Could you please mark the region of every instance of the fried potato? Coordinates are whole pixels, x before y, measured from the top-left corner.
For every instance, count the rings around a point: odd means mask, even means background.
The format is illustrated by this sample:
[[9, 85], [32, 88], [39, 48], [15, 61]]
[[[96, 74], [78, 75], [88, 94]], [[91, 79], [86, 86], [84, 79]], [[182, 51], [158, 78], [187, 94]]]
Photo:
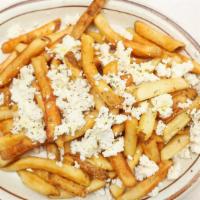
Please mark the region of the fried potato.
[[155, 173], [156, 174], [146, 179], [141, 182], [140, 182], [134, 187], [129, 190], [128, 190], [121, 196], [116, 200], [136, 200], [141, 198], [148, 194], [152, 189], [158, 185], [158, 183], [162, 181], [166, 176], [169, 168], [171, 167], [172, 163], [171, 161], [164, 161], [160, 164], [159, 168], [160, 167], [159, 171]]
[[167, 143], [161, 151], [161, 160], [168, 160], [172, 158], [180, 151], [189, 144], [190, 140], [189, 133], [188, 131], [188, 134], [182, 134], [176, 135], [168, 144]]
[[93, 87], [91, 90], [92, 91], [90, 91], [93, 96], [95, 105], [95, 109], [99, 111], [100, 111], [101, 108], [105, 106], [105, 103], [104, 102], [99, 95], [99, 93], [98, 95], [94, 89]]
[[29, 63], [32, 57], [36, 56], [42, 52], [44, 50], [48, 43], [48, 40], [47, 40], [43, 38], [42, 39], [36, 38], [38, 39], [33, 40], [23, 52], [6, 67], [0, 75], [0, 85], [1, 87], [5, 85], [11, 81], [19, 72], [21, 68]]
[[103, 67], [103, 73], [104, 75], [113, 74], [117, 74], [118, 72], [118, 63], [115, 61], [113, 61], [109, 63]]
[[19, 53], [23, 52], [27, 47], [28, 45], [23, 43], [19, 43], [15, 48], [15, 50]]
[[10, 132], [12, 128], [13, 124], [13, 120], [11, 119], [6, 119], [8, 120], [4, 120], [0, 122], [0, 132], [4, 135], [10, 134], [12, 132]]
[[133, 157], [135, 153], [137, 145], [137, 136], [138, 124], [138, 120], [134, 118], [130, 119], [132, 120], [127, 120], [125, 123], [125, 128], [124, 145], [124, 152], [125, 156], [131, 156]]
[[138, 34], [147, 39], [160, 46], [168, 51], [172, 52], [176, 50], [185, 46], [185, 44], [157, 30], [152, 27], [146, 23], [145, 23], [141, 21], [136, 21], [135, 24], [135, 30]]
[[16, 110], [14, 109], [10, 109], [10, 108], [6, 106], [2, 106], [1, 108], [0, 106], [0, 121], [9, 119], [13, 118], [16, 112]]
[[36, 79], [38, 80], [38, 84], [40, 88], [41, 94], [43, 98], [45, 107], [45, 121], [47, 128], [47, 132], [46, 130], [48, 142], [49, 141], [52, 141], [54, 137], [54, 135], [55, 127], [61, 123], [61, 116], [58, 108], [56, 104], [56, 100], [51, 87], [50, 82], [50, 81], [46, 75], [46, 69], [43, 64], [44, 63], [46, 63], [46, 61], [44, 57], [43, 56], [39, 56], [32, 59], [32, 63], [35, 73]]
[[93, 179], [90, 184], [86, 189], [87, 193], [91, 193], [98, 190], [102, 188], [106, 185], [106, 182], [102, 180], [94, 179]]
[[125, 190], [125, 186], [123, 184], [120, 188], [119, 186], [115, 184], [111, 184], [110, 187], [110, 191], [112, 195], [115, 199], [122, 195], [123, 194]]
[[59, 191], [59, 195], [55, 196], [57, 195], [49, 195], [48, 197], [51, 199], [70, 199], [74, 197], [75, 196], [71, 193], [65, 190], [63, 190], [59, 188], [57, 188]]
[[42, 158], [32, 157], [27, 157], [19, 160], [5, 168], [3, 169], [6, 171], [17, 171], [29, 168], [34, 169], [38, 169], [45, 170], [52, 173], [59, 175], [75, 182], [79, 184], [84, 186], [88, 186], [90, 184], [90, 180], [87, 174], [86, 174], [81, 170], [67, 164], [62, 164], [62, 166], [58, 164], [55, 163], [57, 163], [56, 161]]
[[136, 180], [124, 157], [122, 153], [119, 153], [115, 156], [113, 156], [109, 158], [110, 161], [114, 169], [118, 176], [126, 187], [132, 187], [136, 184]]
[[96, 81], [95, 78], [96, 75], [98, 75], [98, 72], [96, 67], [93, 62], [94, 56], [93, 44], [93, 40], [90, 36], [86, 35], [83, 35], [81, 41], [82, 39], [82, 60], [83, 70], [88, 80], [92, 86], [95, 90], [108, 106], [113, 107], [115, 107], [119, 105], [123, 102], [123, 99], [119, 96], [115, 94], [113, 90], [109, 87], [105, 81], [103, 80]]
[[116, 137], [123, 134], [123, 133], [125, 129], [125, 123], [120, 123], [122, 124], [117, 124], [113, 125], [112, 130], [114, 134], [115, 138]]
[[2, 48], [3, 53], [8, 53], [12, 52], [17, 45], [17, 44], [22, 43], [30, 43], [35, 39], [40, 37], [45, 36], [52, 33], [56, 31], [60, 28], [61, 22], [60, 18], [50, 22], [49, 23], [42, 26], [30, 32], [19, 36], [15, 38], [9, 40], [3, 43]]
[[91, 4], [89, 5], [87, 9], [82, 15], [74, 27], [71, 35], [76, 39], [79, 39], [88, 27], [92, 22], [97, 14], [100, 12], [106, 1], [104, 0], [93, 0]]
[[58, 160], [59, 162], [60, 158], [60, 152], [56, 144], [54, 143], [50, 143], [52, 144], [47, 144], [46, 147], [47, 154], [48, 158], [51, 158], [52, 160], [51, 156], [53, 155], [55, 157], [54, 160]]
[[135, 97], [138, 102], [141, 101], [149, 99], [153, 97], [167, 93], [175, 92], [176, 91], [189, 88], [189, 84], [183, 79], [181, 78], [173, 78], [169, 79], [164, 79], [152, 82], [143, 83], [139, 85], [131, 91], [129, 90], [130, 93]]
[[97, 32], [93, 31], [87, 31], [87, 34], [93, 38], [95, 42], [100, 43], [101, 44], [105, 42], [105, 37], [101, 34]]

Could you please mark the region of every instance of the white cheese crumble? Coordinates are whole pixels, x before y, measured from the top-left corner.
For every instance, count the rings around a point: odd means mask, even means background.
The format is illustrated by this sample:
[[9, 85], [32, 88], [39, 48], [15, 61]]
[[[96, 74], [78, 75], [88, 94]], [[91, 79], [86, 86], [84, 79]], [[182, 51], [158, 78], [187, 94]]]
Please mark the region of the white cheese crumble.
[[80, 166], [78, 162], [76, 161], [74, 161], [74, 167], [76, 168], [80, 168]]
[[54, 91], [54, 95], [58, 98], [56, 98], [56, 103], [63, 115], [62, 123], [56, 127], [54, 136], [56, 137], [65, 133], [65, 134], [69, 134], [74, 135], [76, 130], [80, 129], [85, 123], [84, 114], [85, 111], [89, 111], [94, 105], [93, 97], [90, 93], [89, 95], [90, 87], [86, 79], [83, 79], [81, 76], [75, 80], [70, 80], [70, 77], [71, 73], [68, 68], [64, 65], [60, 65], [58, 68], [50, 70], [48, 73], [48, 77], [50, 78], [52, 87]]
[[84, 136], [81, 140], [76, 140], [72, 141], [71, 145], [71, 149], [72, 153], [80, 153], [80, 155], [82, 159], [86, 158], [91, 157], [94, 155], [99, 155], [97, 154], [102, 152], [102, 153], [104, 157], [108, 157], [114, 155], [115, 155], [119, 152], [122, 152], [124, 149], [124, 141], [123, 137], [120, 137], [116, 139], [114, 138], [114, 134], [111, 128], [113, 124], [120, 124], [126, 120], [128, 118], [124, 115], [114, 115], [110, 113], [108, 108], [104, 107], [102, 107], [97, 118], [96, 117], [96, 122], [93, 128], [86, 131], [85, 135]]
[[56, 157], [54, 153], [48, 152], [47, 154], [48, 158], [52, 160], [56, 159]]
[[188, 73], [184, 75], [185, 80], [192, 86], [194, 87], [194, 86], [198, 84], [200, 80], [199, 78], [200, 77], [195, 74], [191, 73]]
[[113, 200], [112, 195], [111, 196], [110, 191], [108, 187], [104, 187], [106, 188], [102, 188], [98, 190], [95, 192], [94, 193], [92, 197], [88, 199], [94, 200], [94, 199], [98, 200], [102, 199], [107, 200]]
[[35, 102], [34, 100], [34, 96], [36, 93], [36, 89], [32, 87], [32, 81], [35, 79], [33, 75], [33, 69], [31, 65], [23, 67], [20, 71], [20, 75], [19, 78], [15, 78], [10, 88], [11, 94], [11, 100], [16, 103], [17, 103], [18, 107], [18, 110], [16, 116], [14, 117], [14, 121], [12, 130], [13, 134], [17, 134], [21, 131], [23, 131], [31, 140], [36, 141], [43, 143], [46, 139], [46, 133], [44, 129], [43, 114], [42, 110], [39, 107]]
[[187, 108], [192, 104], [192, 100], [188, 99], [185, 100], [187, 101], [182, 103], [180, 102], [178, 103], [178, 107], [182, 109], [186, 109]]
[[0, 105], [3, 105], [4, 103], [4, 93], [0, 93]]
[[55, 53], [57, 58], [59, 59], [63, 59], [66, 53], [70, 51], [72, 51], [77, 59], [80, 60], [81, 56], [81, 44], [80, 40], [76, 40], [72, 37], [68, 35], [63, 38], [62, 43], [57, 44], [55, 48], [53, 49], [53, 53]]
[[169, 78], [171, 75], [171, 69], [169, 68], [164, 64], [163, 63], [159, 63], [156, 67], [156, 69], [155, 69], [157, 73], [158, 76], [161, 77], [165, 77]]
[[173, 158], [173, 164], [168, 171], [167, 179], [170, 180], [174, 180], [178, 178], [181, 174], [182, 173], [182, 169], [181, 164], [177, 158], [177, 156], [174, 160]]
[[172, 75], [172, 77], [181, 77], [188, 73], [188, 72], [192, 71], [193, 67], [194, 67], [192, 62], [190, 61], [182, 63], [173, 63], [171, 67]]
[[194, 109], [191, 113], [192, 121], [190, 128], [190, 144], [191, 150], [194, 154], [195, 153], [199, 154], [200, 152], [200, 110], [198, 110]]
[[114, 184], [121, 188], [123, 184], [121, 180], [118, 178], [114, 178], [116, 179], [112, 179], [112, 184]]
[[131, 110], [131, 115], [137, 119], [140, 120], [141, 115], [146, 112], [147, 112], [148, 107], [149, 105], [147, 101], [145, 101], [141, 103], [140, 106], [136, 107], [133, 107]]
[[166, 126], [166, 124], [161, 120], [159, 120], [157, 124], [156, 130], [156, 134], [159, 135], [163, 135], [163, 132]]
[[111, 25], [113, 30], [125, 38], [129, 40], [132, 40], [133, 39], [133, 35], [123, 27], [119, 25], [114, 24], [116, 25]]
[[183, 159], [190, 159], [192, 157], [192, 153], [190, 149], [189, 144], [188, 146], [181, 150], [177, 155], [179, 157]]
[[166, 118], [170, 116], [173, 112], [172, 108], [173, 104], [173, 100], [171, 95], [169, 94], [162, 94], [162, 95], [155, 97], [151, 99], [151, 102], [153, 106], [153, 111], [155, 111], [159, 112], [159, 113], [162, 118]]
[[135, 175], [137, 180], [140, 181], [141, 181], [155, 174], [159, 169], [158, 165], [153, 161], [149, 159], [146, 155], [142, 155], [140, 158], [139, 163], [140, 164], [135, 167]]
[[133, 160], [133, 157], [131, 155], [129, 155], [127, 156], [128, 160], [131, 160], [129, 161]]
[[56, 161], [56, 165], [60, 167], [63, 167], [63, 163], [60, 161]]

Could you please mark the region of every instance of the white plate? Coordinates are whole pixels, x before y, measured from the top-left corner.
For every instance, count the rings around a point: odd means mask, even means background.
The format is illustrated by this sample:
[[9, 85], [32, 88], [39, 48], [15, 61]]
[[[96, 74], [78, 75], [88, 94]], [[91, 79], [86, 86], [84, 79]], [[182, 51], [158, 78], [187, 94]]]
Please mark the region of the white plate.
[[[65, 19], [66, 16], [73, 16], [84, 11], [86, 6], [91, 1], [85, 0], [44, 0], [29, 0], [21, 3], [17, 3], [12, 6], [0, 11], [0, 43], [8, 36], [8, 29], [14, 25], [18, 24], [26, 30], [33, 28], [34, 25], [41, 24], [58, 17]], [[103, 11], [105, 13], [111, 24], [120, 24], [126, 27], [130, 27], [136, 19], [144, 20], [153, 24], [163, 31], [186, 43], [186, 49], [185, 53], [194, 58], [200, 61], [200, 47], [194, 39], [175, 23], [169, 19], [167, 17], [148, 7], [140, 4], [121, 0], [110, 0]], [[200, 174], [199, 170], [200, 168], [200, 160], [198, 155], [194, 155], [193, 158], [183, 162], [182, 166], [184, 167], [183, 173], [176, 181], [170, 182], [166, 182], [164, 187], [157, 197], [153, 198], [159, 200], [181, 198], [184, 192], [186, 191], [197, 181]], [[0, 187], [2, 190], [0, 193], [0, 199], [5, 200], [23, 199], [36, 200], [47, 199], [47, 198], [37, 194], [23, 185], [18, 176], [14, 173], [8, 173], [0, 171]], [[101, 200], [105, 199], [103, 195], [99, 197], [95, 197], [95, 200]]]

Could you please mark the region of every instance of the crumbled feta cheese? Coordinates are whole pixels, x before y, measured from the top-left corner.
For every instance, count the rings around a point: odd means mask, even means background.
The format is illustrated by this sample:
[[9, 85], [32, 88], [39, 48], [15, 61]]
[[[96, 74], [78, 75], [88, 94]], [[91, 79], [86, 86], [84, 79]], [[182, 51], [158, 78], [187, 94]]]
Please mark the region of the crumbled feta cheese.
[[184, 77], [188, 83], [192, 86], [193, 86], [197, 85], [200, 81], [199, 77], [195, 74], [191, 73], [188, 73], [184, 75]]
[[186, 109], [187, 108], [192, 104], [192, 100], [188, 99], [185, 100], [187, 101], [182, 103], [180, 102], [178, 103], [178, 107], [182, 109]]
[[47, 154], [49, 159], [54, 160], [56, 157], [54, 153], [48, 152], [48, 154]]
[[198, 96], [200, 96], [200, 82], [193, 87], [196, 89]]
[[80, 168], [80, 166], [78, 162], [76, 161], [74, 161], [74, 167], [76, 168]]
[[130, 155], [127, 156], [128, 160], [133, 160], [133, 157]]
[[147, 112], [148, 106], [149, 105], [147, 101], [145, 101], [141, 103], [139, 107], [133, 107], [131, 110], [131, 115], [137, 119], [139, 120], [142, 114], [146, 112]]
[[191, 150], [194, 154], [195, 153], [199, 154], [200, 152], [200, 130], [199, 132], [200, 128], [200, 110], [198, 110], [194, 109], [191, 113], [192, 121], [190, 128], [190, 144]]
[[189, 146], [186, 147], [180, 151], [177, 155], [179, 157], [183, 159], [190, 159], [192, 157], [192, 153]]
[[54, 91], [54, 95], [58, 98], [56, 98], [56, 103], [59, 108], [62, 112], [63, 116], [62, 123], [56, 127], [54, 136], [56, 137], [65, 133], [65, 134], [69, 134], [74, 135], [76, 130], [80, 129], [85, 123], [84, 114], [85, 111], [89, 111], [94, 105], [93, 97], [90, 93], [89, 95], [90, 87], [86, 79], [81, 78], [83, 77], [78, 78], [75, 80], [70, 80], [70, 76], [71, 74], [68, 68], [64, 65], [60, 65], [59, 67], [55, 69], [49, 70], [48, 75], [49, 79], [50, 77], [52, 87]]
[[0, 105], [3, 105], [4, 103], [4, 94], [2, 93], [0, 93]]
[[118, 186], [118, 187], [122, 187], [123, 183], [122, 182], [119, 178], [114, 178], [116, 179], [112, 179], [112, 184], [114, 184]]
[[111, 25], [113, 30], [125, 38], [129, 40], [132, 40], [133, 39], [133, 35], [123, 27], [119, 25]]
[[171, 67], [172, 75], [172, 77], [181, 77], [183, 76], [192, 70], [193, 68], [194, 67], [192, 62], [190, 61], [182, 63], [173, 63]]
[[158, 76], [161, 77], [165, 77], [169, 78], [171, 75], [171, 69], [167, 67], [166, 66], [166, 65], [162, 63], [159, 63], [156, 67], [156, 71]]
[[104, 188], [102, 188], [98, 190], [92, 195], [95, 195], [90, 198], [89, 196], [89, 199], [93, 200], [94, 199], [98, 200], [102, 199], [107, 200], [113, 200], [112, 195], [111, 196], [110, 191], [108, 187]]
[[173, 112], [172, 108], [173, 104], [172, 96], [169, 94], [165, 94], [155, 97], [152, 99], [151, 100], [153, 106], [153, 110], [159, 112], [159, 113], [162, 118], [166, 118], [170, 116]]
[[68, 35], [63, 38], [62, 43], [57, 44], [55, 48], [53, 50], [54, 53], [56, 53], [56, 57], [60, 58], [58, 59], [63, 59], [65, 55], [67, 52], [72, 51], [77, 59], [80, 60], [81, 56], [81, 52], [80, 54], [81, 48], [81, 44], [80, 40], [76, 40], [72, 37]]
[[135, 175], [137, 180], [140, 181], [141, 181], [155, 174], [159, 169], [158, 165], [153, 161], [149, 159], [146, 155], [142, 155], [140, 158], [139, 163], [139, 165], [135, 167]]
[[14, 118], [14, 121], [12, 130], [13, 134], [17, 134], [21, 131], [25, 131], [24, 132], [31, 140], [36, 141], [43, 143], [46, 139], [46, 133], [44, 129], [43, 114], [42, 110], [39, 107], [35, 102], [34, 100], [34, 96], [36, 92], [36, 89], [32, 87], [32, 81], [35, 79], [33, 75], [33, 69], [31, 65], [23, 67], [20, 71], [20, 75], [19, 78], [15, 78], [10, 88], [11, 94], [11, 100], [16, 103], [17, 103], [18, 107], [18, 109], [17, 113]]
[[159, 120], [156, 128], [156, 134], [159, 135], [163, 135], [163, 132], [166, 126], [166, 124], [161, 120]]
[[174, 180], [178, 178], [181, 174], [182, 172], [182, 168], [180, 163], [178, 159], [176, 158], [177, 159], [173, 159], [173, 164], [170, 168], [168, 172], [167, 179], [170, 180]]
[[83, 159], [87, 157], [92, 157], [90, 156], [96, 155], [101, 152], [105, 157], [115, 155], [119, 152], [123, 151], [124, 143], [124, 142], [123, 138], [119, 138], [115, 139], [114, 134], [111, 128], [113, 124], [119, 124], [126, 120], [128, 118], [122, 116], [118, 117], [109, 112], [109, 109], [105, 107], [102, 107], [97, 118], [96, 117], [96, 122], [93, 128], [86, 131], [85, 135], [84, 136], [81, 140], [76, 140], [72, 141], [71, 145], [71, 149], [72, 153], [80, 153], [80, 154]]
[[62, 165], [64, 164], [60, 161], [56, 161], [56, 165], [60, 167], [64, 166]]

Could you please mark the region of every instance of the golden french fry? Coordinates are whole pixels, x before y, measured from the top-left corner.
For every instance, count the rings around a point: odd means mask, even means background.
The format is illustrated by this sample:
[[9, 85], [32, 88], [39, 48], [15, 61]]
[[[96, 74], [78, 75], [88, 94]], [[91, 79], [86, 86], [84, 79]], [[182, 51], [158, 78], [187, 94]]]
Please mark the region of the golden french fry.
[[134, 157], [130, 160], [129, 158], [128, 161], [127, 160], [129, 166], [132, 171], [139, 162], [139, 160], [143, 152], [143, 150], [141, 146], [142, 145], [138, 145], [135, 152]]
[[111, 184], [110, 187], [110, 191], [112, 195], [115, 199], [122, 195], [123, 194], [125, 190], [125, 186], [123, 184], [120, 188], [119, 186], [115, 184]]
[[184, 79], [180, 78], [172, 78], [170, 79], [164, 79], [152, 82], [143, 83], [139, 85], [131, 91], [129, 90], [130, 93], [133, 94], [137, 101], [142, 101], [153, 97], [167, 93], [175, 92], [176, 91], [189, 88], [189, 85]]
[[154, 127], [156, 120], [157, 112], [154, 112], [150, 106], [147, 111], [148, 112], [143, 113], [139, 122], [138, 132], [141, 134], [139, 134], [140, 138], [141, 138], [146, 141], [150, 138], [153, 132]]
[[87, 34], [93, 38], [95, 42], [100, 43], [100, 44], [105, 42], [105, 37], [99, 33], [94, 31], [88, 31]]
[[184, 43], [181, 42], [155, 29], [149, 25], [145, 23], [140, 21], [136, 21], [135, 24], [135, 30], [138, 34], [147, 39], [151, 41], [165, 49], [171, 52], [175, 51], [176, 50], [185, 46]]
[[125, 123], [120, 123], [122, 124], [117, 124], [113, 125], [112, 130], [115, 136], [116, 137], [122, 134], [125, 129]]
[[117, 175], [115, 171], [112, 171], [108, 172], [108, 177], [111, 179], [113, 179], [117, 177]]
[[1, 92], [3, 93], [4, 97], [4, 103], [3, 101], [4, 104], [2, 105], [9, 106], [10, 106], [11, 102], [11, 95], [10, 88], [8, 87], [3, 87], [5, 88], [1, 88], [0, 91]]
[[50, 67], [51, 69], [55, 69], [59, 67], [61, 63], [62, 62], [58, 59], [54, 57], [51, 61]]
[[85, 186], [82, 186], [78, 184], [73, 182], [74, 181], [67, 180], [67, 179], [62, 177], [55, 174], [50, 174], [49, 177], [49, 181], [51, 184], [61, 188], [62, 189], [67, 191], [75, 195], [83, 197], [86, 195], [86, 191], [84, 187]]
[[93, 96], [95, 104], [95, 109], [99, 111], [100, 111], [101, 108], [105, 106], [105, 103], [104, 102], [99, 95], [99, 93], [98, 95], [93, 87], [91, 90], [92, 91], [90, 91]]
[[161, 160], [168, 160], [172, 158], [180, 151], [189, 144], [190, 140], [189, 134], [178, 134], [180, 135], [176, 135], [168, 144], [166, 144], [161, 151]]
[[97, 14], [100, 12], [106, 1], [104, 0], [93, 0], [91, 4], [89, 5], [87, 9], [82, 15], [74, 27], [71, 35], [76, 39], [79, 39], [88, 27], [92, 22]]
[[51, 199], [70, 199], [74, 197], [75, 196], [71, 193], [65, 190], [63, 190], [59, 188], [57, 188], [59, 191], [59, 195], [49, 195], [48, 197]]
[[121, 79], [126, 81], [126, 87], [128, 87], [132, 85], [133, 85], [133, 79], [131, 74], [125, 74], [120, 76]]
[[113, 61], [109, 63], [103, 67], [103, 73], [104, 75], [113, 74], [117, 74], [118, 72], [118, 63], [115, 61]]
[[15, 48], [16, 52], [20, 53], [24, 51], [27, 47], [28, 45], [23, 43], [19, 43]]
[[41, 63], [46, 63], [44, 56], [39, 56], [32, 59], [32, 63], [35, 73], [37, 81], [38, 79], [38, 84], [40, 88], [41, 94], [43, 98], [45, 107], [45, 120], [47, 128], [47, 138], [49, 141], [53, 140], [55, 127], [61, 123], [61, 118], [59, 110], [57, 106], [56, 107], [55, 97], [48, 78], [46, 75], [46, 69], [45, 69], [43, 64]]
[[18, 173], [23, 183], [28, 187], [35, 191], [40, 193], [44, 195], [59, 195], [59, 190], [54, 186], [45, 181], [38, 176], [31, 172], [25, 170], [21, 170], [23, 171], [19, 171]]
[[161, 162], [160, 161], [160, 154], [157, 143], [156, 138], [153, 138], [143, 144], [142, 147], [145, 155], [149, 157], [148, 158], [152, 160], [157, 163]]
[[60, 28], [61, 22], [60, 18], [55, 20], [50, 22], [49, 23], [42, 26], [30, 32], [19, 36], [15, 38], [11, 39], [6, 42], [4, 42], [2, 46], [2, 50], [4, 53], [8, 53], [12, 52], [17, 45], [17, 44], [22, 43], [29, 43], [33, 41], [35, 39], [40, 37], [45, 36], [52, 33], [56, 31]]
[[113, 156], [109, 158], [110, 161], [114, 169], [118, 176], [126, 187], [132, 187], [136, 184], [136, 180], [124, 157], [122, 153], [119, 153], [115, 156]]
[[135, 153], [137, 144], [137, 134], [138, 124], [138, 120], [134, 118], [130, 119], [132, 120], [127, 120], [125, 123], [125, 128], [124, 145], [124, 152], [125, 156], [131, 156], [133, 157]]
[[54, 143], [50, 143], [52, 144], [47, 144], [46, 147], [47, 154], [48, 158], [51, 158], [52, 160], [51, 156], [53, 155], [54, 156], [54, 160], [58, 160], [59, 162], [60, 158], [60, 152], [56, 144]]
[[2, 106], [1, 108], [0, 106], [0, 121], [9, 119], [13, 118], [16, 112], [15, 110], [11, 109], [10, 108], [6, 106]]
[[102, 188], [106, 185], [106, 182], [102, 180], [94, 179], [93, 179], [90, 184], [86, 189], [87, 193], [90, 193], [98, 190]]
[[83, 70], [88, 80], [92, 86], [93, 87], [95, 88], [96, 92], [98, 92], [99, 95], [104, 101], [107, 105], [113, 107], [117, 106], [121, 104], [123, 100], [120, 96], [116, 95], [113, 90], [109, 87], [105, 81], [103, 80], [96, 81], [95, 78], [96, 75], [98, 75], [98, 72], [96, 67], [93, 62], [94, 56], [93, 43], [94, 45], [93, 40], [90, 36], [86, 35], [83, 35], [82, 38], [82, 60]]
[[134, 187], [129, 190], [128, 190], [121, 196], [116, 200], [136, 200], [141, 198], [148, 194], [152, 189], [158, 185], [158, 183], [162, 181], [166, 176], [169, 168], [171, 167], [172, 163], [171, 161], [165, 161], [161, 163], [159, 167], [160, 167], [159, 171], [154, 175], [146, 179], [141, 182], [140, 182]]
[[39, 54], [43, 51], [48, 43], [48, 40], [44, 39], [40, 39], [38, 38], [34, 40], [33, 40], [23, 52], [7, 66], [4, 70], [0, 75], [0, 85], [1, 87], [5, 85], [11, 81], [19, 72], [21, 68], [25, 65], [29, 63], [31, 58], [38, 55]]
[[59, 175], [75, 182], [84, 186], [88, 186], [90, 184], [90, 180], [87, 174], [86, 175], [83, 171], [72, 166], [67, 164], [61, 163], [61, 165], [57, 164], [57, 161], [53, 160], [46, 159], [42, 158], [32, 157], [27, 157], [19, 160], [5, 168], [3, 169], [6, 171], [17, 171], [29, 168], [34, 169], [39, 169], [43, 170]]
[[5, 135], [12, 133], [11, 132], [11, 131], [13, 124], [13, 120], [11, 119], [6, 119], [8, 120], [4, 120], [0, 122], [0, 132], [4, 133], [2, 134]]
[[163, 137], [165, 142], [167, 142], [174, 136], [190, 122], [190, 116], [185, 112], [183, 112], [181, 113], [175, 117], [172, 121], [169, 122], [163, 132]]
[[133, 54], [137, 56], [144, 57], [160, 57], [162, 53], [161, 49], [158, 47], [150, 45], [144, 44], [143, 44], [129, 40], [128, 40], [124, 38], [113, 30], [110, 26], [106, 18], [101, 14], [100, 14], [98, 15], [97, 15], [94, 21], [95, 24], [102, 34], [105, 35], [106, 38], [109, 42], [114, 43], [118, 42], [119, 41], [123, 41], [125, 46], [128, 48], [129, 47], [133, 49]]
[[100, 155], [97, 157], [88, 158], [87, 161], [91, 163], [93, 165], [99, 168], [109, 171], [113, 171], [113, 168], [109, 161], [104, 157], [101, 155]]

